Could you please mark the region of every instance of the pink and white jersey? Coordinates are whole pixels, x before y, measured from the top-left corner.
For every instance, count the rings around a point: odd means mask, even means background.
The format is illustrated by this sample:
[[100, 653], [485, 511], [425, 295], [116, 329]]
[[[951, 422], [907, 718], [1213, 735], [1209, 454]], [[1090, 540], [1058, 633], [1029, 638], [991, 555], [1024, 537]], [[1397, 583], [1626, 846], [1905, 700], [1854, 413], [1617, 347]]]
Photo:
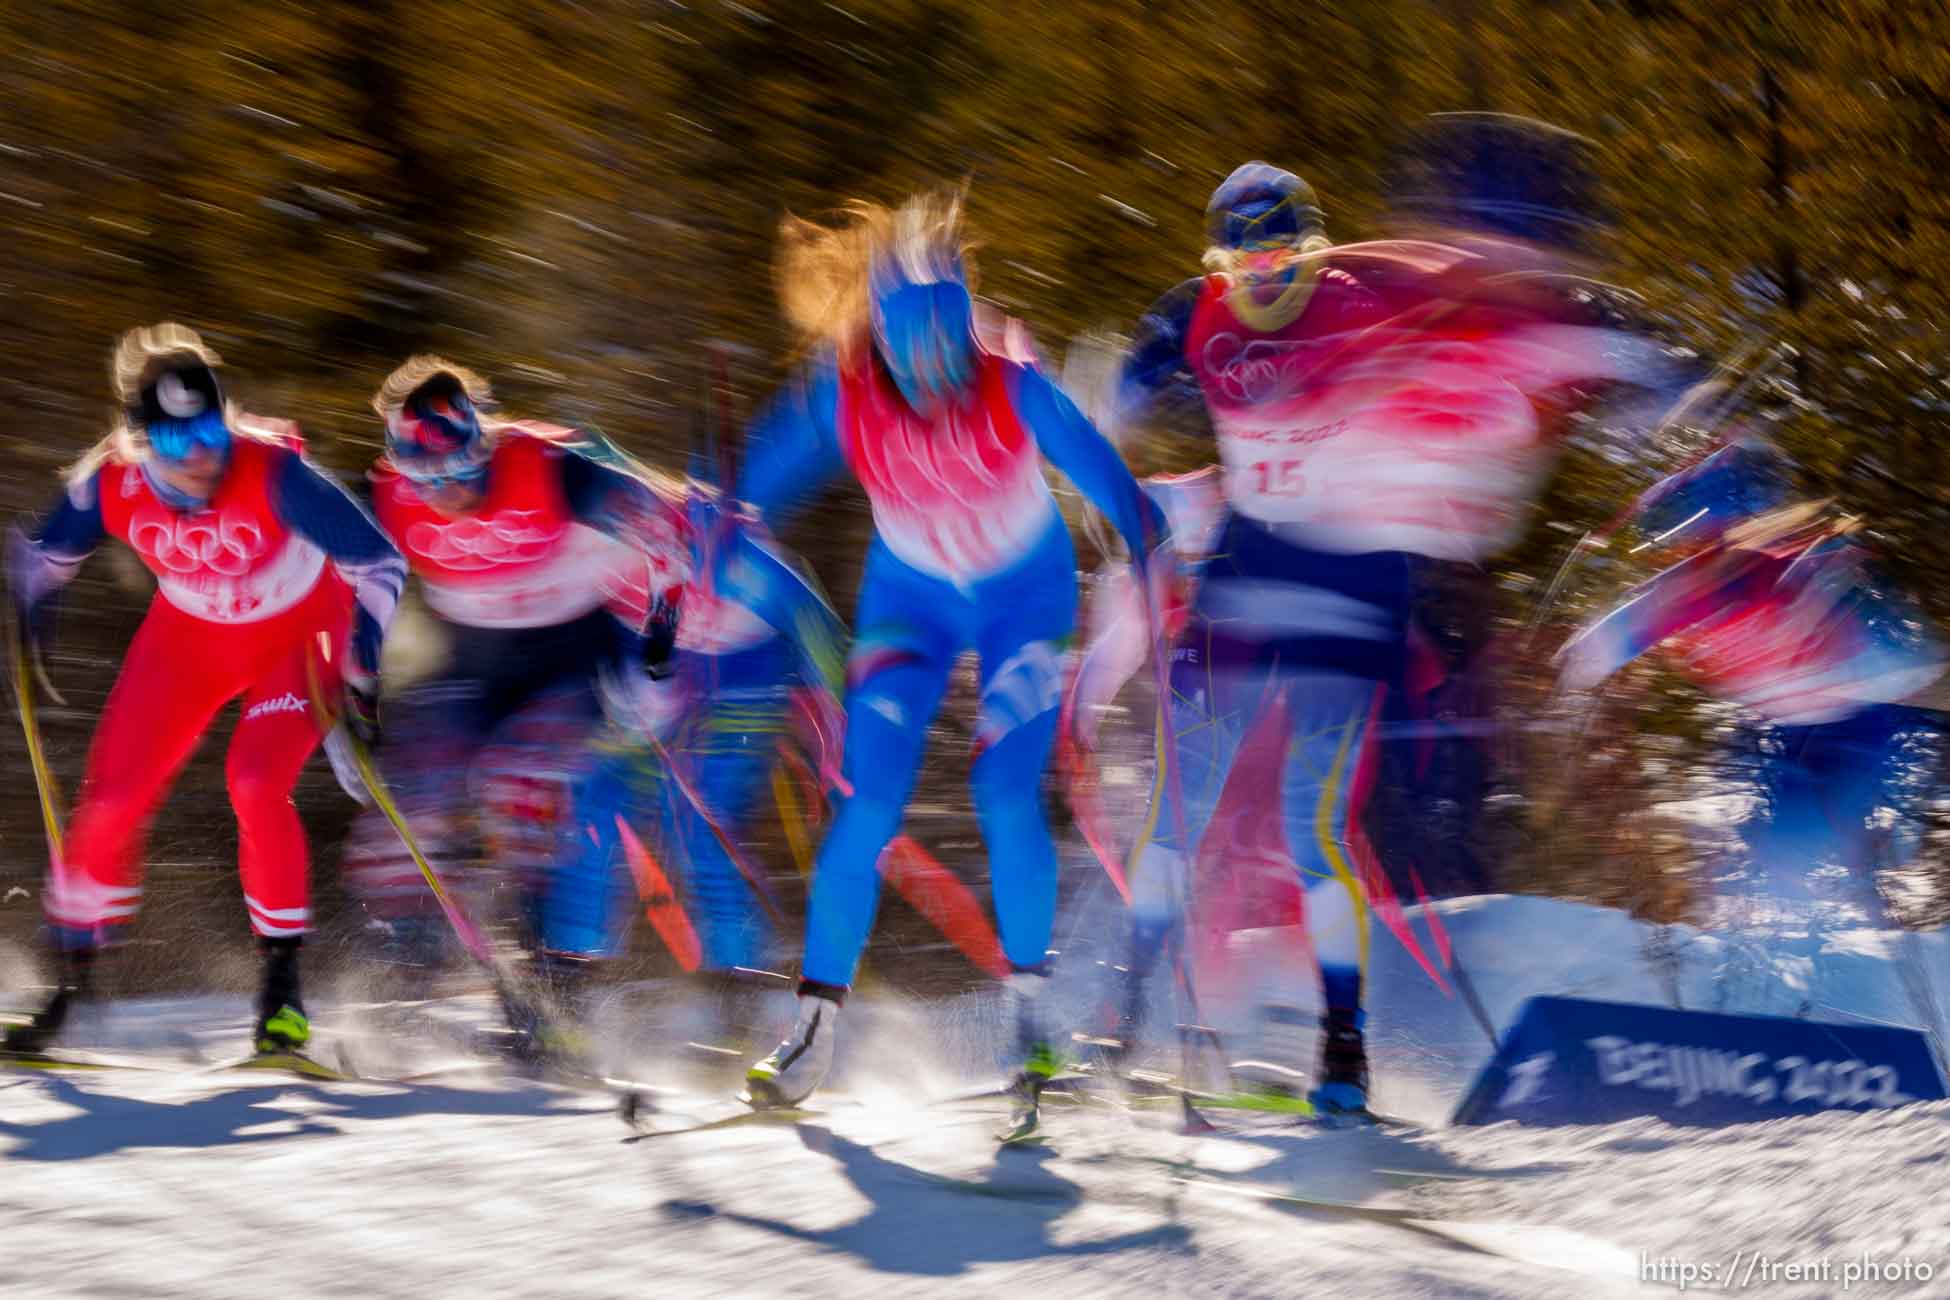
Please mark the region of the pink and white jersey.
[[1380, 265], [1378, 276], [1324, 269], [1305, 309], [1283, 329], [1263, 333], [1241, 320], [1228, 300], [1226, 277], [1210, 276], [1193, 316], [1185, 352], [1212, 414], [1233, 507], [1300, 545], [1336, 552], [1406, 551], [1447, 560], [1479, 560], [1515, 540], [1529, 502], [1551, 467], [1557, 429], [1538, 409], [1544, 394], [1582, 380], [1618, 377], [1641, 365], [1647, 347], [1619, 334], [1553, 319], [1546, 301], [1488, 293], [1457, 268], [1466, 255], [1428, 245], [1336, 252], [1356, 273]]
[[1588, 690], [1653, 646], [1663, 646], [1686, 674], [1715, 696], [1748, 707], [1774, 723], [1804, 725], [1836, 720], [1871, 704], [1904, 702], [1942, 678], [1948, 655], [1926, 616], [1907, 596], [1870, 577], [1863, 550], [1837, 536], [1805, 531], [1778, 542], [1742, 547], [1716, 546], [1674, 565], [1635, 589], [1620, 605], [1588, 623], [1562, 650], [1564, 684]]
[[325, 552], [284, 525], [274, 509], [273, 492], [278, 470], [298, 451], [295, 437], [274, 442], [234, 437], [230, 463], [216, 494], [202, 507], [181, 512], [159, 500], [138, 464], [109, 464], [100, 473], [100, 502], [105, 531], [127, 542], [156, 577], [162, 596], [183, 612], [214, 623], [243, 624], [268, 619], [297, 605], [316, 587], [327, 566]]
[[1905, 611], [1884, 608], [1893, 603], [1862, 582], [1855, 548], [1840, 547], [1811, 556], [1775, 555], [1755, 562], [1773, 581], [1748, 580], [1754, 598], [1731, 606], [1683, 631], [1671, 645], [1684, 670], [1706, 689], [1781, 724], [1814, 724], [1848, 716], [1868, 704], [1901, 702], [1929, 686], [1944, 672], [1943, 650], [1932, 637], [1906, 625]]
[[878, 534], [897, 557], [921, 572], [962, 586], [1002, 572], [1028, 552], [1058, 518], [1035, 441], [1015, 414], [1007, 385], [1009, 360], [983, 349], [969, 400], [928, 418], [914, 413], [885, 375], [869, 361], [841, 373], [837, 421], [838, 440], [844, 459], [866, 492]]
[[491, 456], [486, 497], [477, 509], [461, 516], [445, 516], [423, 500], [411, 481], [383, 462], [373, 473], [375, 514], [422, 582], [428, 603], [437, 614], [458, 624], [488, 628], [545, 627], [571, 621], [619, 598], [631, 582], [646, 587], [657, 559], [574, 520], [562, 483], [560, 460], [571, 452], [511, 428], [503, 433]]

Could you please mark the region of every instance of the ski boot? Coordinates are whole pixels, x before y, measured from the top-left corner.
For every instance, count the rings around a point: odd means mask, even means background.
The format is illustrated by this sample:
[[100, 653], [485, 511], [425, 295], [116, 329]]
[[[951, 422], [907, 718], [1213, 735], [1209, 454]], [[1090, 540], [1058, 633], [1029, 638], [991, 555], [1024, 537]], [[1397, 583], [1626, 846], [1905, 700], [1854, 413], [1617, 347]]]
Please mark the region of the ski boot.
[[0, 1053], [18, 1056], [40, 1056], [51, 1047], [65, 1025], [74, 1006], [93, 998], [96, 949], [90, 945], [56, 950], [56, 982], [46, 1001], [28, 1020], [8, 1026], [0, 1041]]
[[756, 1109], [794, 1108], [820, 1086], [830, 1069], [833, 1060], [836, 1023], [846, 988], [802, 979], [800, 986], [797, 1018], [789, 1035], [766, 1057], [747, 1070], [745, 1100]]
[[1005, 1144], [1029, 1140], [1040, 1132], [1040, 1101], [1042, 1093], [1052, 1077], [1061, 1069], [1062, 1061], [1052, 1046], [1041, 1042], [1032, 1049], [1013, 1078], [1007, 1091], [1010, 1107], [1008, 1122], [997, 1138]]
[[1320, 1020], [1320, 1065], [1316, 1085], [1308, 1097], [1317, 1115], [1325, 1119], [1366, 1117], [1369, 1077], [1360, 1012], [1348, 1009], [1329, 1009]]
[[259, 1000], [253, 1050], [260, 1056], [301, 1055], [310, 1038], [309, 1022], [300, 997], [298, 960], [302, 937], [263, 938], [261, 946], [265, 961], [264, 981]]
[[997, 1136], [1002, 1143], [1020, 1142], [1034, 1137], [1040, 1129], [1040, 1097], [1062, 1063], [1045, 1028], [1043, 1001], [1049, 978], [1046, 967], [1015, 970], [1006, 982], [1007, 999], [1015, 1024], [1017, 1059], [1021, 1062], [1006, 1091], [1010, 1104], [1009, 1123]]

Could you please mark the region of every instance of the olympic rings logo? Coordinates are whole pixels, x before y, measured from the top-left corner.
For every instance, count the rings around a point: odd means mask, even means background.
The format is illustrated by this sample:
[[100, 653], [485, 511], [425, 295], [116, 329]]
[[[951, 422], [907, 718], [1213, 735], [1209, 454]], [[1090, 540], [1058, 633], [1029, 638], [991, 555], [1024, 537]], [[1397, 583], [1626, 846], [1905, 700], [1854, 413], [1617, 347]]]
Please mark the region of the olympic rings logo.
[[211, 573], [230, 578], [244, 576], [267, 549], [262, 527], [252, 520], [227, 515], [215, 518], [194, 517], [170, 521], [152, 517], [135, 520], [130, 527], [129, 542], [136, 550], [172, 575]]
[[548, 527], [537, 522], [543, 513], [536, 510], [508, 510], [485, 517], [469, 517], [438, 524], [427, 521], [416, 522], [407, 530], [406, 543], [413, 552], [444, 568], [453, 571], [479, 571], [501, 566], [530, 563], [548, 556], [567, 531], [563, 525]]
[[1258, 404], [1282, 400], [1300, 391], [1301, 368], [1296, 347], [1284, 341], [1257, 339], [1247, 344], [1235, 333], [1214, 334], [1205, 344], [1203, 361], [1207, 370], [1217, 381], [1223, 398], [1235, 403]]

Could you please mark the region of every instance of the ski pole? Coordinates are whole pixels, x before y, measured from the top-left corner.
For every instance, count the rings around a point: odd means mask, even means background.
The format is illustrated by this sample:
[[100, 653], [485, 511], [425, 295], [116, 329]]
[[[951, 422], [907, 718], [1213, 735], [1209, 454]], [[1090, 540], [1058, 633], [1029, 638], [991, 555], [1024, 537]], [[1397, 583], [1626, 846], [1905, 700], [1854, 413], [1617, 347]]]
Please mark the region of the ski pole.
[[12, 629], [12, 677], [23, 734], [35, 782], [51, 864], [56, 874], [62, 870], [64, 861], [64, 833], [60, 809], [61, 795], [47, 760], [37, 718], [33, 679], [31, 675], [25, 633], [16, 624]]
[[1494, 1022], [1473, 986], [1473, 982], [1460, 958], [1452, 949], [1449, 973], [1468, 1010], [1495, 1050], [1499, 1042]]
[[1171, 801], [1183, 870], [1175, 882], [1180, 920], [1174, 950], [1175, 984], [1181, 1003], [1180, 1045], [1182, 1088], [1179, 1094], [1182, 1120], [1187, 1132], [1207, 1132], [1214, 1127], [1193, 1105], [1188, 1091], [1193, 1086], [1194, 1038], [1208, 1039], [1217, 1047], [1217, 1034], [1202, 1025], [1189, 941], [1193, 922], [1191, 876], [1197, 859], [1190, 843], [1170, 708], [1172, 699], [1167, 657], [1171, 652], [1171, 640], [1165, 611], [1155, 607], [1150, 592], [1152, 577], [1146, 573], [1139, 575], [1145, 590], [1146, 615], [1152, 643], [1152, 671], [1156, 703], [1156, 740], [1160, 793]]
[[[423, 877], [442, 912], [464, 948], [491, 977], [501, 997], [525, 1008], [527, 1002], [514, 996], [517, 980], [485, 935], [451, 895], [424, 854], [409, 823], [374, 765], [369, 747], [347, 729], [342, 733], [361, 781], [375, 805], [390, 824]], [[339, 719], [324, 698], [318, 677], [316, 660], [307, 655], [307, 676], [316, 720], [324, 731], [340, 725]]]

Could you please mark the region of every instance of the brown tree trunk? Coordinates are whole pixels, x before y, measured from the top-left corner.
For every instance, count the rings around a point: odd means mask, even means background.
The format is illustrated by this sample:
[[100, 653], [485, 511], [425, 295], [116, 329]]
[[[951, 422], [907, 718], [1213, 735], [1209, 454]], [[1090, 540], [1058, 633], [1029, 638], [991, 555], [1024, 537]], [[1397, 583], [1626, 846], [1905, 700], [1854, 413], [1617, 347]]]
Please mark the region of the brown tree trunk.
[[1461, 77], [1465, 102], [1459, 107], [1464, 111], [1489, 110], [1491, 106], [1487, 82], [1486, 60], [1483, 55], [1478, 19], [1482, 0], [1456, 0], [1455, 9], [1461, 59]]
[[[1761, 64], [1761, 91], [1767, 127], [1768, 195], [1780, 220], [1774, 253], [1774, 276], [1788, 317], [1798, 316], [1807, 298], [1807, 286], [1793, 232], [1796, 226], [1789, 218], [1794, 203], [1791, 188], [1794, 163], [1783, 126], [1787, 110], [1786, 92], [1771, 64]], [[1793, 371], [1797, 389], [1806, 397], [1809, 383], [1808, 358], [1805, 351], [1796, 349]]]

